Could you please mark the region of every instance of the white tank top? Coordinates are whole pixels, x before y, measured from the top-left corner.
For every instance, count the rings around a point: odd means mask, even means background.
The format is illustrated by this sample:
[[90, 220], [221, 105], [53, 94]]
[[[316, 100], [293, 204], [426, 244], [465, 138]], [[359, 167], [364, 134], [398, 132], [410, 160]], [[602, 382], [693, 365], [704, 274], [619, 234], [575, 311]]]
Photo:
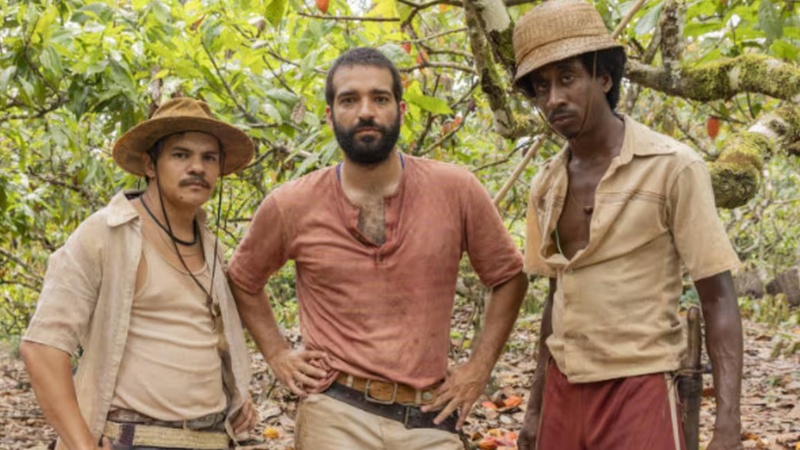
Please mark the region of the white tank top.
[[[144, 283], [138, 288], [134, 296], [128, 335], [118, 375], [111, 409], [127, 409], [162, 421], [176, 421], [192, 419], [223, 411], [228, 404], [223, 388], [220, 357], [217, 348], [218, 339], [213, 327], [213, 319], [206, 303], [206, 295], [186, 271], [171, 264], [144, 238], [142, 256], [146, 262], [146, 275]], [[207, 265], [194, 275], [207, 289], [210, 284], [210, 271]]]

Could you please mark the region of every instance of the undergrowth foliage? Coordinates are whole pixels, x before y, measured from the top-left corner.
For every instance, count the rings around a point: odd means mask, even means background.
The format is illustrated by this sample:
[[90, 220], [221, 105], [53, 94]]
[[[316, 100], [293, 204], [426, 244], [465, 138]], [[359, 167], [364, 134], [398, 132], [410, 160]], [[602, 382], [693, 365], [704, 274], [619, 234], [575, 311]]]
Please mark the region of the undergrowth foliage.
[[[338, 146], [324, 119], [324, 75], [331, 61], [346, 49], [358, 46], [376, 46], [400, 67], [408, 110], [399, 145], [405, 153], [456, 163], [472, 171], [493, 195], [498, 192], [530, 145], [533, 136], [506, 138], [496, 132], [496, 121], [482, 83], [473, 49], [464, 8], [447, 3], [382, 0], [351, 2], [332, 0], [322, 12], [312, 3], [296, 0], [164, 0], [160, 1], [0, 0], [0, 319], [0, 334], [20, 335], [33, 313], [49, 257], [81, 222], [106, 204], [118, 190], [142, 188], [144, 183], [116, 168], [109, 153], [114, 141], [171, 96], [184, 95], [206, 100], [219, 117], [244, 129], [256, 141], [256, 158], [251, 166], [225, 180], [220, 224], [220, 236], [230, 256], [263, 197], [281, 184], [340, 161]], [[800, 41], [800, 21], [793, 2], [773, 3], [766, 0], [701, 0], [690, 3], [686, 16], [684, 62], [689, 66], [748, 53], [762, 54], [796, 66]], [[693, 147], [710, 161], [718, 156], [725, 138], [785, 103], [762, 95], [742, 93], [725, 100], [701, 102], [667, 96], [625, 80], [620, 111]], [[777, 157], [768, 166], [760, 193], [746, 205], [723, 215], [739, 255], [758, 266], [766, 279], [797, 264], [799, 163], [793, 158]], [[635, 14], [621, 38], [631, 59], [659, 64], [659, 21], [666, 2], [651, 1]], [[560, 142], [547, 142], [500, 205], [500, 211], [516, 242], [522, 247], [529, 182], [545, 159], [560, 151]], [[285, 267], [267, 285], [280, 321], [289, 327], [298, 320], [293, 268]], [[462, 301], [476, 312], [468, 319], [479, 326], [483, 295], [465, 263], [462, 273]], [[632, 8], [633, 1], [601, 0], [594, 3], [612, 30]], [[521, 125], [535, 113], [519, 93], [500, 89]], [[539, 314], [547, 288], [545, 280], [534, 281], [524, 308], [526, 314]], [[538, 2], [512, 1], [506, 12], [513, 22]], [[491, 55], [482, 64], [507, 75]], [[710, 137], [706, 123], [712, 118], [716, 121]], [[471, 27], [486, 26], [479, 20], [468, 22]], [[495, 54], [508, 56], [507, 47]]]

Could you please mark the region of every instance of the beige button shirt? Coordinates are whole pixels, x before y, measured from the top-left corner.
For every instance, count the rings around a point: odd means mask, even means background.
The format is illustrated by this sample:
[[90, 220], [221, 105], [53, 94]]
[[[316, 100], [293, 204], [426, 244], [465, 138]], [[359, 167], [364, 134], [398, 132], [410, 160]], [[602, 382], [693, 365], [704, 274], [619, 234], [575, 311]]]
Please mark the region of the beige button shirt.
[[[142, 252], [142, 237], [140, 216], [126, 197], [126, 193], [120, 192], [112, 200], [110, 204], [84, 221], [63, 246], [50, 257], [42, 291], [39, 298], [36, 312], [23, 340], [39, 343], [60, 349], [74, 355], [79, 345], [84, 349], [74, 381], [80, 410], [95, 438], [100, 438], [115, 389], [115, 384], [127, 337], [137, 269]], [[243, 405], [250, 378], [248, 353], [238, 313], [226, 280], [223, 264], [218, 263], [213, 292], [219, 303], [227, 341], [230, 349], [231, 368], [222, 373], [232, 391], [228, 416], [233, 417]], [[203, 222], [201, 232], [207, 261], [212, 261], [215, 237]]]
[[623, 146], [597, 187], [589, 243], [569, 260], [558, 252], [554, 233], [567, 196], [569, 151], [562, 152], [545, 165], [533, 182], [529, 203], [525, 263], [525, 272], [558, 279], [552, 314], [553, 333], [546, 342], [560, 370], [575, 384], [679, 369], [686, 347], [678, 315], [678, 301], [682, 293], [682, 262], [694, 281], [737, 268], [739, 262], [717, 214], [710, 178], [704, 160], [690, 148], [666, 136], [657, 133], [625, 116], [625, 133]]

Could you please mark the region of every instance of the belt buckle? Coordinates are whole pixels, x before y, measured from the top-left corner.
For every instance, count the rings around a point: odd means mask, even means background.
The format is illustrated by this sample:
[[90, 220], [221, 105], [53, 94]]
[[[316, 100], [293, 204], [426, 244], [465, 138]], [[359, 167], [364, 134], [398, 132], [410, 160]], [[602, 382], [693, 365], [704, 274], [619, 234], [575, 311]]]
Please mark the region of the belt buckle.
[[375, 398], [370, 395], [370, 384], [372, 380], [367, 379], [366, 384], [364, 395], [366, 401], [372, 403], [387, 405], [395, 404], [398, 388], [398, 384], [393, 382], [393, 390], [392, 394], [391, 399], [387, 401], [381, 400]]

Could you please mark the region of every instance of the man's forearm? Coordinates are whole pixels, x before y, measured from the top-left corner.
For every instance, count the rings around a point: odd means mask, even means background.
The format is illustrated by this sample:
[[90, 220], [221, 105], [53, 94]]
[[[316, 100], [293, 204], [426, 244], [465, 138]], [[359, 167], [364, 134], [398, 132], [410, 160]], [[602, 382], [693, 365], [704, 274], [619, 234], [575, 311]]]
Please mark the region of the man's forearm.
[[477, 343], [475, 351], [470, 361], [490, 372], [502, 351], [518, 315], [521, 304], [527, 290], [528, 283], [527, 276], [521, 272], [493, 290], [486, 313], [485, 324]]
[[741, 423], [740, 408], [741, 383], [743, 363], [743, 340], [741, 320], [734, 287], [730, 273], [726, 272], [700, 281], [696, 283], [702, 306], [706, 326], [707, 346], [712, 365], [715, 390], [717, 415], [716, 428], [735, 433], [740, 432]]
[[56, 431], [59, 436], [70, 450], [88, 450], [96, 448], [95, 442], [86, 422], [80, 412], [72, 378], [71, 367], [68, 354], [60, 349], [26, 341], [20, 345], [20, 352], [30, 375], [32, 385], [39, 404], [46, 418]]
[[230, 285], [241, 317], [247, 329], [259, 348], [268, 364], [274, 356], [282, 350], [292, 348], [281, 334], [267, 295], [262, 291], [257, 294], [251, 294], [238, 287], [235, 283], [231, 282]]

